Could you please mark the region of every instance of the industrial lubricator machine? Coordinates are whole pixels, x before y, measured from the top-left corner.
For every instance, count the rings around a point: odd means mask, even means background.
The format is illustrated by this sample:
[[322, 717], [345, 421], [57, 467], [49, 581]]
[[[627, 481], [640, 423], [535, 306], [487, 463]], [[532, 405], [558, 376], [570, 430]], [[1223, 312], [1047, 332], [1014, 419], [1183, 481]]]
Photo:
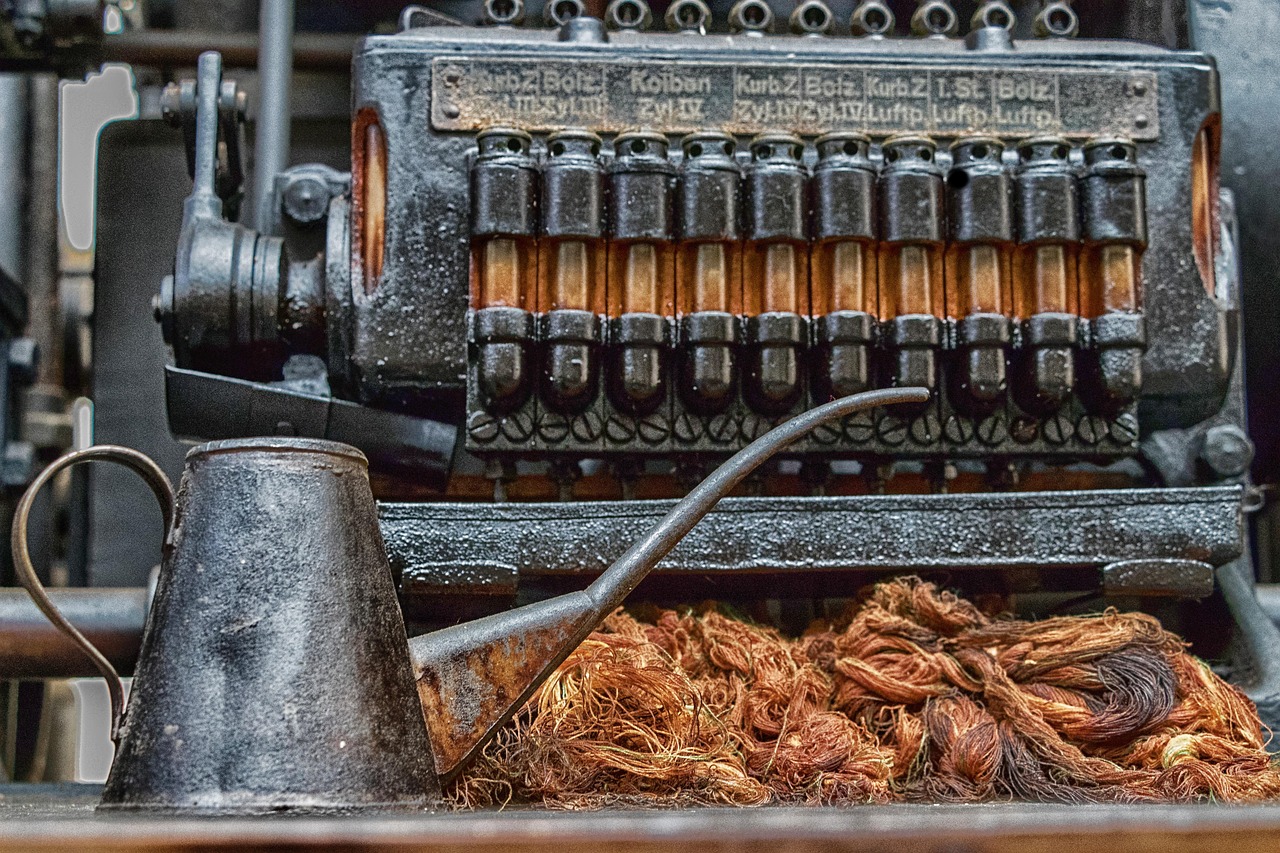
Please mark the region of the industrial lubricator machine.
[[[235, 206], [242, 116], [233, 83], [210, 78], [170, 88], [165, 109], [186, 130], [195, 178], [174, 270], [155, 306], [176, 363], [166, 373], [170, 422], [176, 434], [203, 439], [278, 433], [340, 438], [368, 452], [388, 494], [417, 500], [382, 504], [383, 530], [409, 611], [448, 617], [440, 592], [500, 603], [600, 570], [662, 511], [664, 498], [791, 415], [853, 391], [923, 385], [935, 393], [926, 405], [856, 414], [797, 443], [780, 470], [724, 504], [658, 568], [669, 577], [752, 578], [771, 595], [837, 595], [828, 571], [992, 569], [1009, 584], [1202, 597], [1213, 589], [1214, 569], [1242, 555], [1250, 444], [1243, 431], [1232, 218], [1218, 191], [1219, 87], [1210, 57], [1130, 42], [1076, 39], [1069, 6], [1046, 5], [1036, 39], [1013, 40], [985, 3], [968, 38], [954, 38], [955, 13], [943, 3], [921, 5], [922, 39], [884, 38], [879, 4], [861, 6], [862, 38], [823, 36], [822, 3], [797, 10], [799, 35], [762, 34], [772, 13], [749, 0], [733, 11], [734, 34], [706, 34], [701, 3], [674, 3], [667, 33], [646, 31], [647, 5], [617, 0], [601, 22], [554, 3], [548, 28], [514, 27], [521, 5], [497, 0], [486, 7], [491, 27], [456, 26], [425, 9], [406, 9], [398, 33], [365, 37], [354, 52], [351, 175], [300, 165], [276, 177], [274, 218], [251, 230], [228, 219]], [[608, 471], [616, 491], [586, 488], [597, 471]]]

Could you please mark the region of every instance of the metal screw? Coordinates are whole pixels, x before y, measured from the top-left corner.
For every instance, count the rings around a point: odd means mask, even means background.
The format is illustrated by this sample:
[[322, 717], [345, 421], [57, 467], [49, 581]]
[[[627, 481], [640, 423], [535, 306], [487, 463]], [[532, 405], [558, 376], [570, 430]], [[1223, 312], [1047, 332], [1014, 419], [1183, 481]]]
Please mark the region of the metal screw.
[[499, 425], [498, 420], [487, 412], [477, 411], [470, 418], [468, 422], [468, 433], [471, 438], [479, 442], [488, 442], [493, 440], [499, 435]]
[[840, 432], [837, 425], [829, 424], [825, 424], [812, 431], [811, 436], [816, 443], [824, 445], [830, 445], [838, 441], [840, 437]]
[[846, 419], [844, 423], [844, 434], [849, 441], [857, 443], [865, 443], [873, 440], [875, 433], [874, 419], [871, 414], [866, 412], [856, 414]]
[[570, 429], [569, 420], [562, 415], [550, 412], [545, 414], [538, 426], [538, 432], [541, 438], [551, 443], [561, 443], [569, 436]]
[[743, 439], [747, 441], [752, 441], [766, 432], [773, 426], [765, 419], [754, 413], [746, 415], [742, 420], [740, 428]]
[[943, 431], [946, 438], [951, 444], [965, 444], [973, 439], [973, 425], [970, 419], [952, 413], [948, 418], [944, 425]]
[[727, 443], [733, 441], [737, 434], [737, 422], [730, 415], [722, 413], [711, 418], [707, 424], [707, 435], [713, 441], [719, 443]]
[[1110, 427], [1110, 434], [1113, 441], [1122, 444], [1131, 444], [1137, 441], [1139, 430], [1136, 417], [1129, 413], [1123, 413], [1115, 418]]
[[976, 434], [979, 441], [989, 446], [993, 446], [1002, 443], [1008, 436], [1008, 431], [1004, 416], [998, 413], [985, 418], [976, 425]]
[[637, 423], [629, 416], [619, 413], [615, 413], [610, 416], [605, 425], [605, 437], [611, 442], [619, 444], [629, 443], [635, 436]]
[[301, 174], [291, 177], [283, 192], [283, 209], [286, 216], [295, 223], [301, 225], [311, 224], [321, 221], [326, 217], [331, 197], [328, 185], [320, 178], [314, 175]]
[[603, 419], [598, 412], [589, 410], [574, 418], [570, 422], [571, 431], [574, 438], [583, 443], [594, 442], [601, 437], [603, 426]]
[[1076, 433], [1080, 440], [1089, 445], [1095, 445], [1106, 436], [1107, 430], [1106, 422], [1098, 415], [1086, 415], [1077, 423]]
[[940, 427], [936, 414], [930, 411], [912, 420], [909, 429], [910, 436], [915, 443], [922, 445], [929, 445], [935, 443], [940, 433]]
[[647, 443], [656, 444], [666, 440], [670, 433], [669, 427], [665, 419], [658, 415], [650, 415], [640, 420], [637, 425], [637, 432], [640, 438]]
[[519, 443], [527, 441], [533, 435], [534, 427], [531, 413], [521, 411], [509, 415], [501, 420], [501, 429], [504, 436], [511, 441]]
[[687, 412], [682, 412], [674, 423], [673, 433], [680, 442], [693, 443], [699, 438], [702, 432], [702, 427], [699, 419]]
[[1046, 441], [1055, 445], [1060, 445], [1069, 441], [1074, 434], [1074, 427], [1070, 419], [1059, 411], [1044, 421], [1041, 432]]
[[892, 415], [884, 415], [877, 424], [877, 432], [882, 441], [891, 446], [901, 445], [906, 439], [908, 429], [907, 424], [903, 419]]

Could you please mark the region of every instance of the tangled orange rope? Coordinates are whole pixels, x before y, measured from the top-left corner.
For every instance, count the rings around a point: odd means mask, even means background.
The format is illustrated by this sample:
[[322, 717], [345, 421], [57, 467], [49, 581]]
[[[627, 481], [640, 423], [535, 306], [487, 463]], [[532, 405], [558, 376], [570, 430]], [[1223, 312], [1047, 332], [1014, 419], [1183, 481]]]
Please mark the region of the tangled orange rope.
[[448, 793], [453, 805], [466, 808], [520, 802], [567, 808], [781, 803], [838, 804], [899, 801], [962, 802], [1008, 799], [1076, 802], [1253, 801], [1280, 797], [1280, 773], [1265, 751], [1257, 713], [1248, 699], [1183, 650], [1185, 645], [1150, 616], [1109, 611], [1099, 616], [1054, 618], [1035, 622], [989, 619], [969, 602], [910, 577], [882, 584], [840, 625], [817, 625], [796, 641], [705, 607], [699, 613], [656, 610], [645, 623], [619, 610], [571, 656]]

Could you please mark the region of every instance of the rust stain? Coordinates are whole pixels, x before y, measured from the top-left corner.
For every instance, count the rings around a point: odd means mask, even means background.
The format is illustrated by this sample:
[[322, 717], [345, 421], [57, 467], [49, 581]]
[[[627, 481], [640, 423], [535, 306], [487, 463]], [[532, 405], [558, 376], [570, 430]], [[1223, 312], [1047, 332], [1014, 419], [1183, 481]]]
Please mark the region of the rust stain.
[[562, 620], [536, 630], [454, 652], [431, 666], [423, 666], [419, 673], [417, 685], [438, 774], [444, 779], [454, 774], [491, 733], [507, 721], [537, 684], [541, 675], [563, 657], [576, 626], [573, 620]]

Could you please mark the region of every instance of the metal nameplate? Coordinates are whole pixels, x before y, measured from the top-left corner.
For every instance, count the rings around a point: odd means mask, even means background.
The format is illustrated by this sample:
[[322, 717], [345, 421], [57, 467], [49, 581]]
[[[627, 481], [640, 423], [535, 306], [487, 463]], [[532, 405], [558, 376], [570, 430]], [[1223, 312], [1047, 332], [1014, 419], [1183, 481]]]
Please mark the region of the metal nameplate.
[[809, 136], [834, 131], [862, 131], [876, 136], [912, 132], [948, 137], [984, 133], [1008, 138], [1050, 133], [1076, 138], [1118, 134], [1138, 141], [1159, 138], [1156, 74], [1145, 70], [1052, 69], [1011, 66], [939, 67], [853, 63], [804, 65], [718, 62], [663, 62], [575, 60], [507, 56], [502, 58], [448, 57], [433, 60], [431, 122], [437, 130], [472, 131], [499, 124], [541, 132], [575, 126], [605, 133], [643, 126], [673, 135], [714, 128], [742, 136], [782, 129]]

